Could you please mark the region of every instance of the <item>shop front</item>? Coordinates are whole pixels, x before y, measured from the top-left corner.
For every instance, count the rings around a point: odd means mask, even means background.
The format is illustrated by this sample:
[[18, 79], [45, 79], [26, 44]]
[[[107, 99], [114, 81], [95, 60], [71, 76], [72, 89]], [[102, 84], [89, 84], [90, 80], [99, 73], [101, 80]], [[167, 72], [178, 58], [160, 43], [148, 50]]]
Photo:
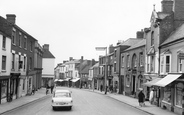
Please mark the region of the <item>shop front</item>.
[[10, 76], [0, 76], [0, 95], [1, 99], [0, 100], [0, 104], [4, 103], [8, 101], [8, 96], [9, 88], [8, 90], [9, 86], [9, 80]]
[[10, 82], [10, 101], [18, 98], [19, 94], [18, 95], [19, 91], [19, 88], [20, 78], [19, 78], [21, 74], [19, 73], [11, 73]]
[[166, 109], [168, 110], [176, 113], [182, 115], [184, 114], [183, 108], [184, 88], [184, 75], [179, 73], [177, 74], [169, 74], [154, 84], [154, 85], [159, 87], [160, 91], [159, 93], [158, 91], [159, 100], [159, 106], [161, 106], [161, 108]]

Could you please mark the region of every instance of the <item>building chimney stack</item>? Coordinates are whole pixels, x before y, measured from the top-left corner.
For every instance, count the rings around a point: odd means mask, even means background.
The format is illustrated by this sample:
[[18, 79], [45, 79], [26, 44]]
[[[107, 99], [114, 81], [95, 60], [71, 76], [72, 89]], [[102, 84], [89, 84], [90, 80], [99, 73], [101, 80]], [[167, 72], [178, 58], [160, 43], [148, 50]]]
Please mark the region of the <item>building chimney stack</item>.
[[15, 24], [16, 19], [16, 15], [14, 14], [7, 14], [6, 17], [7, 21], [13, 24]]
[[173, 1], [171, 0], [164, 0], [161, 2], [162, 6], [162, 12], [167, 13], [171, 13], [173, 10]]
[[44, 44], [43, 47], [44, 50], [49, 50], [49, 44]]
[[136, 38], [144, 38], [144, 32], [142, 28], [141, 31], [137, 31], [136, 34]]

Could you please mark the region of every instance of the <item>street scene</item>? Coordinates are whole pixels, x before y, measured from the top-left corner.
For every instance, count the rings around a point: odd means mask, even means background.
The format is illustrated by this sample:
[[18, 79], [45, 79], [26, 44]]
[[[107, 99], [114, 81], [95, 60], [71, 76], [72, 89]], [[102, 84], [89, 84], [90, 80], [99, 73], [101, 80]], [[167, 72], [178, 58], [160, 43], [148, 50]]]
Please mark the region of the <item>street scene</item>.
[[[0, 106], [0, 114], [3, 115], [53, 115], [57, 115], [61, 114], [65, 115], [87, 115], [85, 114], [94, 115], [112, 115], [114, 114], [119, 115], [123, 114], [140, 115], [161, 115], [159, 114], [166, 115], [176, 115], [166, 111], [166, 112], [163, 110], [154, 106], [149, 105], [145, 105], [145, 108], [142, 109], [139, 107], [137, 99], [135, 99], [127, 98], [122, 100], [119, 95], [110, 94], [104, 95], [104, 92], [95, 91], [87, 89], [80, 89], [72, 88], [62, 87], [62, 89], [67, 89], [72, 91], [73, 102], [73, 106], [71, 111], [66, 108], [59, 108], [56, 110], [52, 110], [51, 104], [51, 100], [52, 94], [48, 93], [48, 95], [44, 94], [46, 89], [42, 89], [32, 96], [27, 96], [25, 100], [24, 98], [22, 101], [26, 101], [24, 102], [20, 102], [21, 100], [15, 100], [18, 102], [7, 103], [9, 104], [4, 104]], [[116, 113], [113, 112], [116, 111]], [[5, 111], [2, 110], [4, 109]]]
[[123, 115], [184, 115], [184, 18], [184, 0], [107, 0], [35, 0], [28, 1], [22, 0], [7, 0], [0, 2], [0, 99], [0, 114], [5, 115], [56, 115], [60, 114], [83, 115]]

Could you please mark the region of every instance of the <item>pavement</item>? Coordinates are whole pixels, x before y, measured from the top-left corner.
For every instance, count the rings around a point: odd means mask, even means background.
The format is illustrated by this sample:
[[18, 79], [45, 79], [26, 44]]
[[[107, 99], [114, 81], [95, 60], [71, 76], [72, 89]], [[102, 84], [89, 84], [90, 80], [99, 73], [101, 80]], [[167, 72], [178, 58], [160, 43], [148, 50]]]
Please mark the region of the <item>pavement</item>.
[[[103, 94], [105, 96], [109, 96], [109, 97], [126, 104], [130, 106], [145, 112], [152, 115], [177, 115], [177, 114], [161, 108], [154, 105], [151, 105], [147, 100], [145, 103], [145, 107], [140, 107], [136, 98], [131, 97], [120, 94], [112, 93], [107, 92], [107, 94], [104, 94], [104, 92], [101, 92], [97, 90], [82, 89], [80, 90], [84, 90], [96, 93]], [[32, 103], [36, 102], [38, 100], [46, 98], [50, 96], [51, 94], [46, 95], [45, 92], [46, 91], [45, 88], [42, 88], [37, 91], [36, 92], [35, 94], [30, 96], [26, 96], [16, 99], [11, 102], [4, 103], [0, 105], [0, 114], [6, 113], [13, 110], [18, 109], [18, 108], [29, 104]]]

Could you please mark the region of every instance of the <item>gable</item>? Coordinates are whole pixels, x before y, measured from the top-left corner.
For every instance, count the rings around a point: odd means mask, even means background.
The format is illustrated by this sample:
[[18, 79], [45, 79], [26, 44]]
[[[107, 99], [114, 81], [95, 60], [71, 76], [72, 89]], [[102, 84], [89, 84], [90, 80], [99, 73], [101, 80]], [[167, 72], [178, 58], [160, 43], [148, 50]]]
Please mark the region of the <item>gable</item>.
[[155, 55], [155, 51], [154, 47], [151, 47], [148, 52], [147, 55]]

